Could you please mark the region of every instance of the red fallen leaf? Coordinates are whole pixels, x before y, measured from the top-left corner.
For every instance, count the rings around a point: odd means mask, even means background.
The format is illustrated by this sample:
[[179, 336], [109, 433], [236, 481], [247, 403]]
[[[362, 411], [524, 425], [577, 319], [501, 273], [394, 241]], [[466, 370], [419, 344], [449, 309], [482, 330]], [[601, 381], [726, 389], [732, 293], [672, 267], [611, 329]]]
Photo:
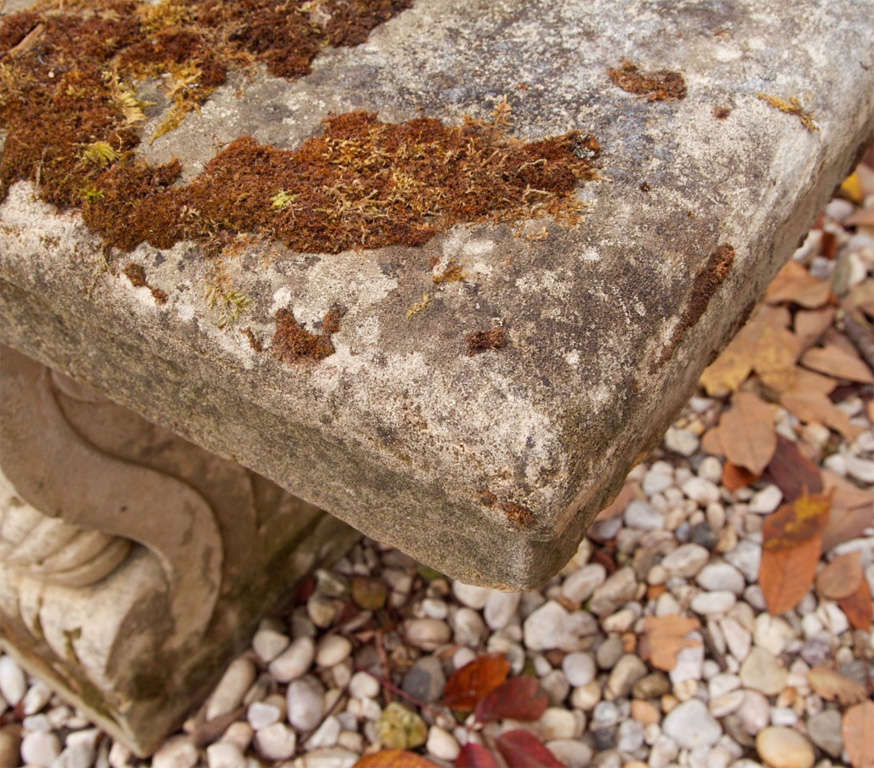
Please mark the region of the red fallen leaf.
[[839, 600], [838, 604], [843, 611], [854, 628], [864, 630], [869, 628], [874, 618], [874, 605], [867, 580], [863, 577], [857, 590], [849, 596]]
[[830, 506], [830, 494], [804, 495], [791, 504], [784, 505], [764, 519], [762, 528], [763, 545], [759, 576], [760, 585], [769, 611], [774, 615], [793, 609], [812, 586], [822, 547], [822, 531], [827, 523]]
[[457, 670], [449, 679], [444, 689], [443, 702], [452, 709], [471, 710], [488, 694], [504, 682], [511, 668], [510, 664], [504, 656], [498, 653], [493, 653], [480, 656]]
[[509, 768], [566, 768], [565, 764], [558, 761], [555, 757], [540, 741], [537, 737], [525, 730], [518, 729], [505, 732], [497, 738], [496, 745]]
[[806, 493], [820, 493], [823, 488], [822, 478], [817, 466], [801, 453], [798, 444], [778, 434], [776, 450], [764, 473], [781, 491], [786, 502], [791, 503]]
[[365, 755], [354, 764], [353, 768], [438, 768], [435, 764], [418, 754], [404, 750], [396, 749], [382, 750], [376, 753]]
[[521, 676], [507, 681], [493, 690], [478, 703], [475, 713], [476, 720], [485, 723], [505, 718], [523, 721], [532, 721], [540, 718], [548, 706], [548, 696], [535, 678], [528, 676]]
[[467, 743], [460, 751], [456, 759], [455, 768], [500, 768], [497, 760], [491, 752], [482, 745], [474, 743]]
[[722, 481], [729, 491], [734, 491], [745, 487], [758, 480], [758, 476], [754, 474], [745, 468], [726, 460], [723, 470]]

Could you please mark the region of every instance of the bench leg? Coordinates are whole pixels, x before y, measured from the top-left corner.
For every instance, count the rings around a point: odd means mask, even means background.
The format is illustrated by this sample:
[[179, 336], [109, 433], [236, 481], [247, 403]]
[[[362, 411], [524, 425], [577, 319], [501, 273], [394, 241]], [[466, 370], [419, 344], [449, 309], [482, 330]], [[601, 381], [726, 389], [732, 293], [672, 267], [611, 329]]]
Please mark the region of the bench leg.
[[358, 538], [351, 528], [241, 466], [214, 455], [104, 398], [96, 391], [55, 372], [10, 349], [0, 346], [0, 645], [135, 752], [147, 755], [209, 692], [231, 658], [246, 646], [258, 621], [287, 595], [291, 585], [312, 568], [342, 555]]

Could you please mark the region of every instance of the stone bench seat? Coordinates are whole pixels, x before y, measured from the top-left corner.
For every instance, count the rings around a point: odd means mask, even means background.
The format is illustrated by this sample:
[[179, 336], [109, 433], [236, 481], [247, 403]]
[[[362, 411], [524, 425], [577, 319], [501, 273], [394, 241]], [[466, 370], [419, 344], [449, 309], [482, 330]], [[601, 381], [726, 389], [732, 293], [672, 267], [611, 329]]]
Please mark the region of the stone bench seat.
[[[417, 0], [396, 4], [362, 39], [335, 37], [294, 77], [269, 57], [244, 69], [230, 52], [225, 80], [207, 88], [197, 108], [185, 108], [167, 75], [132, 80], [137, 92], [121, 90], [139, 144], [120, 129], [105, 141], [86, 136], [70, 173], [85, 174], [72, 192], [44, 154], [18, 175], [7, 170], [0, 214], [0, 341], [57, 372], [51, 375], [13, 352], [4, 353], [3, 443], [22, 444], [30, 427], [12, 414], [58, 408], [75, 424], [77, 403], [102, 396], [142, 417], [138, 431], [153, 424], [269, 481], [274, 507], [280, 489], [464, 582], [516, 590], [542, 585], [573, 555], [590, 522], [618, 491], [628, 470], [662, 434], [695, 386], [699, 373], [735, 332], [874, 133], [874, 20], [867, 5], [843, 0], [699, 3]], [[178, 602], [170, 601], [170, 621], [192, 618], [189, 582], [215, 577], [212, 606], [222, 604], [223, 567], [204, 558], [200, 575], [172, 569], [173, 556], [263, 547], [266, 536], [299, 537], [234, 526], [232, 506], [202, 523], [194, 498], [155, 511], [155, 526], [178, 529], [181, 540], [154, 542]], [[147, 679], [127, 680], [125, 696], [90, 708], [143, 753], [180, 712], [144, 727], [159, 704], [134, 716], [116, 714], [151, 691]], [[7, 451], [1, 460], [11, 488], [51, 516], [41, 481]], [[6, 59], [15, 67], [51, 39], [51, 21], [35, 16], [14, 40]], [[129, 461], [152, 461], [164, 432], [130, 448], [119, 434], [105, 448]], [[217, 659], [240, 645], [228, 608]], [[49, 455], [61, 466], [76, 452], [57, 441]], [[442, 151], [458, 170], [435, 182]], [[206, 495], [219, 470], [197, 488], [196, 472], [180, 478]], [[7, 119], [4, 155], [21, 148]], [[274, 171], [305, 185], [268, 187]], [[309, 177], [321, 203], [301, 205]], [[118, 519], [106, 531], [122, 537], [128, 524]], [[67, 521], [89, 528], [96, 518], [84, 514]], [[323, 180], [332, 172], [349, 182], [337, 187]], [[387, 186], [360, 193], [379, 174]], [[134, 526], [136, 542], [155, 536]], [[16, 479], [33, 482], [29, 499]], [[97, 687], [120, 685], [110, 674]], [[172, 451], [159, 462], [170, 473]], [[28, 5], [8, 2], [7, 15]], [[357, 162], [360, 176], [342, 175]]]

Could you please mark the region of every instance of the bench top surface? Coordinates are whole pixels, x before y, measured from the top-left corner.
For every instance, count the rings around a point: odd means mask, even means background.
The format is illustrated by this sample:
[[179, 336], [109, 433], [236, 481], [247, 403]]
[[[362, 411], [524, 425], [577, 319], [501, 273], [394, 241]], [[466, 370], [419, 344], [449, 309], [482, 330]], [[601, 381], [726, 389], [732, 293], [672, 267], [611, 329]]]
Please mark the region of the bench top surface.
[[[584, 135], [565, 138], [558, 166], [590, 160], [598, 178], [579, 178], [574, 191], [545, 215], [532, 185], [510, 218], [420, 218], [419, 244], [367, 245], [346, 248], [298, 251], [263, 235], [110, 248], [73, 207], [63, 211], [39, 198], [32, 180], [13, 183], [0, 210], [0, 339], [99, 387], [120, 402], [218, 452], [232, 457], [373, 535], [464, 581], [521, 588], [544, 581], [572, 554], [589, 521], [618, 489], [630, 465], [664, 430], [716, 349], [734, 332], [874, 129], [874, 20], [868, 4], [849, 0], [679, 3], [636, 0], [417, 0], [373, 29], [363, 44], [321, 48], [307, 75], [279, 78], [257, 63], [248, 72], [231, 66], [226, 80], [174, 128], [149, 141], [169, 115], [172, 80], [150, 79], [137, 85], [145, 105], [136, 157], [155, 165], [181, 160], [177, 186], [195, 184], [209, 162], [242, 135], [291, 153], [327, 130], [325, 118], [365, 109], [390, 128], [424, 116], [454, 127], [473, 117], [473, 139], [538, 141], [579, 131], [596, 137], [601, 152]], [[269, 204], [280, 213], [295, 202], [279, 196]], [[249, 204], [230, 184], [231, 208]], [[103, 205], [99, 179], [88, 204]], [[574, 198], [584, 206], [577, 221], [568, 212]], [[387, 226], [375, 205], [372, 227]], [[669, 98], [649, 98], [661, 86]], [[353, 191], [336, 189], [342, 203]]]

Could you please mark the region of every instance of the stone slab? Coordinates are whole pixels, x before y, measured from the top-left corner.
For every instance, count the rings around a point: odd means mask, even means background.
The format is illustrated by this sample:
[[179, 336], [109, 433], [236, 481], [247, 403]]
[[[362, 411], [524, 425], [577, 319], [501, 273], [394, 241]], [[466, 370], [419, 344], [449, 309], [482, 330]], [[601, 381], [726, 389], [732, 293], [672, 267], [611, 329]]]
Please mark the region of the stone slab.
[[[185, 178], [192, 178], [220, 145], [244, 134], [279, 147], [294, 147], [317, 131], [327, 115], [362, 108], [397, 122], [425, 114], [448, 122], [487, 117], [505, 95], [513, 111], [512, 132], [529, 140], [580, 129], [600, 139], [600, 179], [579, 189], [586, 216], [572, 227], [541, 219], [545, 239], [521, 237], [513, 224], [457, 225], [418, 248], [389, 247], [329, 254], [297, 254], [259, 244], [224, 262], [227, 278], [252, 304], [231, 324], [204, 297], [213, 266], [190, 242], [163, 251], [143, 244], [130, 254], [108, 253], [75, 212], [60, 212], [36, 199], [29, 183], [17, 183], [0, 209], [0, 340], [97, 387], [119, 403], [209, 449], [240, 462], [362, 530], [463, 581], [515, 588], [541, 584], [569, 558], [596, 512], [615, 494], [634, 459], [655, 442], [694, 387], [698, 373], [738, 327], [874, 131], [874, 21], [869, 4], [843, 0], [723, 0], [690, 4], [641, 0], [418, 0], [355, 47], [324, 50], [310, 74], [292, 82], [260, 73], [250, 80], [237, 75], [175, 130], [141, 149], [154, 162], [180, 157]], [[288, 307], [307, 329], [338, 303], [346, 308], [331, 356], [312, 364], [290, 365], [252, 347], [245, 330], [269, 341], [277, 309]], [[627, 58], [646, 70], [669, 69], [683, 74], [689, 93], [680, 101], [650, 101], [615, 87], [606, 73]], [[507, 330], [508, 346], [472, 357], [464, 353], [465, 334], [499, 324]], [[799, 101], [814, 116], [816, 131], [759, 97], [760, 93]], [[169, 298], [159, 305], [146, 287], [134, 287], [121, 268], [132, 259]], [[466, 279], [436, 284], [429, 265], [450, 257], [462, 263]], [[427, 292], [431, 304], [410, 318], [407, 313]], [[718, 259], [721, 245], [733, 248], [733, 265]]]

